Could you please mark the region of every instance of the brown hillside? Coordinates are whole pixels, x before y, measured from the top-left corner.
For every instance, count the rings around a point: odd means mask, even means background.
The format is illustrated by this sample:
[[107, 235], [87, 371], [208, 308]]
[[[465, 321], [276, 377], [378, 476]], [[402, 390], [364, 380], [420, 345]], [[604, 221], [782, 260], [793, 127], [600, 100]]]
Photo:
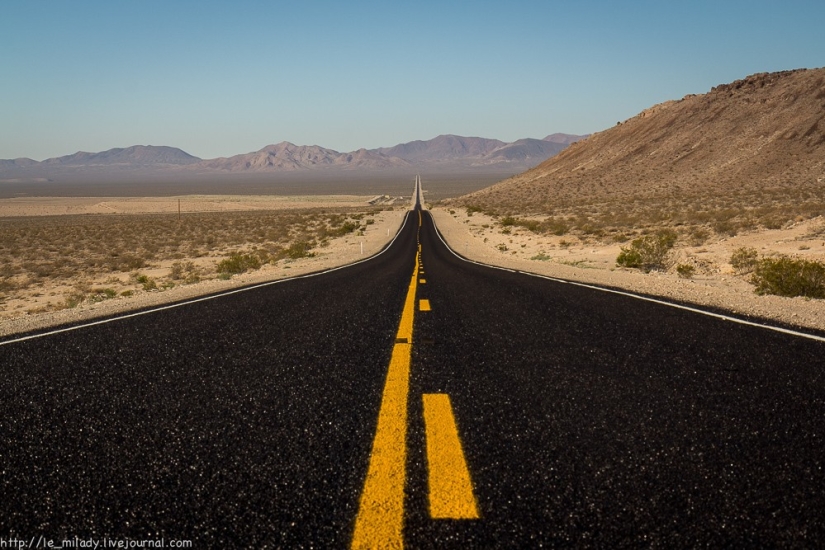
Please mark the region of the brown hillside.
[[714, 88], [708, 93], [659, 104], [614, 127], [581, 140], [535, 168], [483, 190], [457, 199], [454, 203], [509, 214], [550, 214], [577, 221], [580, 228], [588, 224], [605, 228], [649, 225], [659, 223], [714, 223], [717, 229], [777, 225], [799, 216], [808, 217], [825, 212], [825, 69], [764, 73]]

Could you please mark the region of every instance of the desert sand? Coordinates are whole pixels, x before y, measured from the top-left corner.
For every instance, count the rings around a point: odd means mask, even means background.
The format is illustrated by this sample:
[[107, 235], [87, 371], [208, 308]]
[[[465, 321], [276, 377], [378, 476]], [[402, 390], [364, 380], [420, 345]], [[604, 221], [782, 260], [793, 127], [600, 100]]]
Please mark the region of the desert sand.
[[308, 195], [304, 196], [264, 195], [256, 196], [204, 195], [187, 195], [183, 196], [159, 197], [22, 197], [0, 200], [0, 217], [69, 215], [70, 214], [139, 214], [178, 213], [213, 212], [298, 209], [318, 207], [364, 207], [373, 197], [354, 195]]

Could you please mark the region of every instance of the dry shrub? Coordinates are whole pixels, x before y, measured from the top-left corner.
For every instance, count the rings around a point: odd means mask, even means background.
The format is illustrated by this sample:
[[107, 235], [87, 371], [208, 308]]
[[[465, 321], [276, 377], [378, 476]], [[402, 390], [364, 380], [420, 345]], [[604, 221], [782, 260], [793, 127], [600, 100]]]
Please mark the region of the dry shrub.
[[621, 247], [621, 251], [616, 261], [618, 266], [630, 268], [637, 268], [647, 272], [666, 268], [666, 260], [677, 239], [677, 233], [672, 230], [664, 229], [652, 234], [633, 240], [628, 247]]
[[755, 292], [760, 295], [771, 294], [788, 297], [802, 296], [812, 298], [825, 298], [825, 264], [819, 262], [792, 258], [783, 256], [776, 258], [764, 258], [758, 261], [754, 270], [751, 281], [755, 286]]
[[758, 262], [758, 253], [755, 248], [747, 247], [741, 247], [734, 251], [731, 257], [730, 262], [732, 266], [738, 274], [742, 275], [753, 272]]
[[695, 266], [688, 264], [679, 264], [676, 268], [677, 273], [679, 277], [689, 279], [693, 277], [695, 273]]
[[217, 268], [218, 273], [233, 274], [238, 274], [243, 273], [249, 270], [255, 270], [261, 268], [261, 259], [256, 255], [237, 252], [230, 254], [229, 258], [225, 259], [218, 263]]

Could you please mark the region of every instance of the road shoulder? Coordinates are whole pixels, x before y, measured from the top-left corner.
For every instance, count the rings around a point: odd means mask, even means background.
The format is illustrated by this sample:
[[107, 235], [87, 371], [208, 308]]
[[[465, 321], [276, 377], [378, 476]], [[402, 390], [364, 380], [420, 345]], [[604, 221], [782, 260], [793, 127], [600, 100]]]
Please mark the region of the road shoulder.
[[[797, 327], [825, 330], [825, 301], [774, 296], [758, 296], [753, 291], [753, 286], [741, 278], [725, 273], [685, 279], [671, 273], [653, 272], [646, 274], [638, 271], [616, 268], [613, 260], [619, 249], [618, 245], [606, 251], [584, 246], [573, 259], [576, 250], [564, 250], [564, 256], [541, 255], [542, 259], [530, 259], [513, 251], [535, 245], [533, 235], [507, 235], [506, 247], [484, 235], [483, 226], [491, 224], [479, 214], [475, 214], [477, 220], [468, 219], [463, 215], [451, 214], [447, 209], [436, 207], [431, 210], [437, 228], [451, 248], [467, 258], [478, 262], [573, 281], [622, 289], [633, 292], [728, 311], [737, 316], [772, 320]], [[591, 251], [588, 257], [586, 248]]]

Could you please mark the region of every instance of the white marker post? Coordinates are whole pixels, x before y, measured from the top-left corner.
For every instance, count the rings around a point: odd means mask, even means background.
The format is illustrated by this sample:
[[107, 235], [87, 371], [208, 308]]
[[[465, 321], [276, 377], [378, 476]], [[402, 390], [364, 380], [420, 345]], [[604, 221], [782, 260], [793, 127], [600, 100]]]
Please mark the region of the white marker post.
[[361, 241], [360, 244], [361, 251], [361, 255], [363, 255], [363, 241]]

